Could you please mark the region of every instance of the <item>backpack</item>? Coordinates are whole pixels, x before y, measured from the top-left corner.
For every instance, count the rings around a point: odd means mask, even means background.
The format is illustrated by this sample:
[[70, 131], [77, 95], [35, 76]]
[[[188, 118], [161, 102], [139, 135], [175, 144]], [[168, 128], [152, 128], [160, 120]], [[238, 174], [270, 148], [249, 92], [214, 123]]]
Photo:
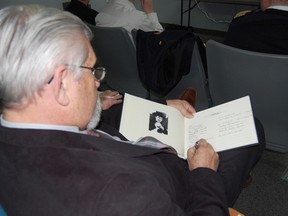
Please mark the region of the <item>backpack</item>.
[[192, 31], [169, 29], [160, 33], [158, 32], [145, 32], [139, 29], [136, 34], [136, 52], [138, 71], [140, 79], [147, 89], [152, 91], [162, 96], [164, 96], [181, 80], [182, 76], [187, 75], [190, 71], [191, 60], [195, 42], [199, 43], [201, 47], [205, 47], [198, 36], [194, 35]]

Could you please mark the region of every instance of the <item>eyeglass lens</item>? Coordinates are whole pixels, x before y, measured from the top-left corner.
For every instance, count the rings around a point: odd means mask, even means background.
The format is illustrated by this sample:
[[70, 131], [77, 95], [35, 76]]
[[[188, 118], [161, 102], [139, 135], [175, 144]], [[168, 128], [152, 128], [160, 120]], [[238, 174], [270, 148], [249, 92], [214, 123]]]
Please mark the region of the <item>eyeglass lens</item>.
[[95, 78], [99, 81], [102, 81], [104, 79], [106, 72], [106, 68], [102, 67], [99, 67], [95, 68], [94, 74]]

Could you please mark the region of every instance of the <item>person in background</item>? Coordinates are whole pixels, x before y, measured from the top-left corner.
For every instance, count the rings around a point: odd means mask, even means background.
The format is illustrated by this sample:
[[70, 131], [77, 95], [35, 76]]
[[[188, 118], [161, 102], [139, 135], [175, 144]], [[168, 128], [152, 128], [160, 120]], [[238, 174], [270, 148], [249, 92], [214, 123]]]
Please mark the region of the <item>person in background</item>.
[[92, 25], [95, 25], [95, 19], [98, 14], [99, 13], [95, 10], [89, 7], [89, 4], [90, 0], [71, 0], [71, 1], [64, 10], [68, 11], [77, 16], [84, 21]]
[[153, 0], [141, 0], [141, 4], [143, 11], [137, 10], [135, 7], [135, 0], [112, 0], [105, 8], [101, 10], [96, 18], [96, 26], [113, 27], [121, 27], [125, 28], [129, 33], [134, 29], [140, 29], [144, 31], [156, 31], [163, 32], [163, 27], [159, 22], [158, 17], [156, 12], [154, 12], [153, 5]]
[[246, 50], [254, 51], [259, 52], [277, 54], [288, 54], [288, 0], [261, 0], [260, 6], [260, 10], [250, 11], [237, 16], [233, 19], [230, 25], [227, 33], [224, 40], [224, 44], [238, 48]]
[[[92, 33], [88, 26], [73, 14], [52, 8], [48, 8], [37, 5], [8, 6], [0, 10], [0, 102], [1, 115], [0, 136], [0, 202], [7, 214], [27, 216], [36, 215], [72, 216], [81, 215], [89, 216], [118, 215], [122, 216], [133, 215], [154, 216], [183, 215], [228, 215], [228, 207], [234, 204], [250, 171], [259, 159], [265, 145], [263, 128], [256, 121], [259, 143], [248, 147], [216, 153], [211, 145], [203, 138], [197, 144], [189, 149], [186, 161], [170, 151], [145, 146], [145, 141], [131, 143], [116, 129], [106, 127], [105, 132], [99, 125], [101, 114], [101, 104], [98, 93], [98, 89], [105, 75], [104, 70], [94, 70], [97, 59], [90, 43]], [[162, 102], [177, 108], [186, 117], [192, 118], [195, 110], [188, 102], [180, 100], [170, 100]]]

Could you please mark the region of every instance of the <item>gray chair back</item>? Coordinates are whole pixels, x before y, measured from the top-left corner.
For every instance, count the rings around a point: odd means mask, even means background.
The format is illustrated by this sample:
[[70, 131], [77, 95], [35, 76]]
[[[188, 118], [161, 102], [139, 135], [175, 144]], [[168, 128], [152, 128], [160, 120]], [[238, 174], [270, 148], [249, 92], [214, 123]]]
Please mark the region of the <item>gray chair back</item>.
[[136, 54], [135, 47], [129, 34], [124, 28], [120, 27], [102, 27], [90, 25], [88, 24], [94, 35], [94, 37], [91, 42], [93, 48], [96, 54], [98, 61], [98, 65], [105, 67], [107, 70], [106, 78], [105, 79], [109, 87], [123, 93], [127, 93], [144, 98], [149, 98], [149, 93], [143, 85], [139, 77], [136, 58]]
[[[108, 86], [121, 92], [125, 92], [144, 98], [156, 99], [164, 96], [160, 96], [156, 93], [148, 91], [140, 80], [138, 72], [136, 54], [136, 50], [131, 36], [124, 28], [118, 27], [103, 27], [88, 25], [91, 29], [94, 35], [94, 37], [91, 43], [96, 53], [100, 65], [107, 68], [106, 83], [107, 81]], [[180, 81], [164, 98], [171, 99], [178, 98], [183, 91], [188, 87], [192, 87], [197, 91], [196, 106], [196, 110], [202, 110], [208, 108], [210, 105], [209, 93], [203, 65], [197, 44], [195, 43], [191, 62], [190, 73], [182, 77]]]
[[220, 104], [246, 95], [250, 95], [254, 116], [258, 118], [264, 126], [267, 146], [265, 146], [269, 149], [280, 152], [288, 152], [288, 76], [288, 56], [283, 55], [269, 54], [254, 52], [231, 47], [209, 39], [206, 45], [209, 85], [213, 105]]

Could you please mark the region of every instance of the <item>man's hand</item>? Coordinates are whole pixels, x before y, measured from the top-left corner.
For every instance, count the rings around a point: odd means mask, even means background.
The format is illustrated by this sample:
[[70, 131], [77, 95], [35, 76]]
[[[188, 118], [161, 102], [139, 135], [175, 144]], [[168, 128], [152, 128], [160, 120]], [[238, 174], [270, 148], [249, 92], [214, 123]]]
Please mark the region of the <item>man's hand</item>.
[[153, 1], [151, 0], [141, 0], [141, 5], [145, 13], [149, 14], [150, 13], [154, 12], [153, 5]]
[[215, 171], [217, 171], [219, 164], [219, 157], [218, 153], [216, 153], [211, 145], [204, 139], [199, 139], [198, 144], [193, 147], [189, 148], [187, 154], [187, 160], [189, 168], [191, 171], [197, 168], [202, 167], [209, 168]]
[[188, 118], [192, 118], [194, 113], [196, 112], [194, 108], [194, 107], [191, 106], [187, 101], [178, 99], [173, 99], [175, 100], [167, 100], [166, 102], [168, 106], [171, 106], [179, 110], [183, 116]]
[[122, 101], [123, 96], [116, 91], [107, 90], [105, 91], [100, 93], [101, 106], [102, 110], [104, 110], [108, 109], [112, 106], [116, 104], [118, 104], [122, 102], [123, 100]]

